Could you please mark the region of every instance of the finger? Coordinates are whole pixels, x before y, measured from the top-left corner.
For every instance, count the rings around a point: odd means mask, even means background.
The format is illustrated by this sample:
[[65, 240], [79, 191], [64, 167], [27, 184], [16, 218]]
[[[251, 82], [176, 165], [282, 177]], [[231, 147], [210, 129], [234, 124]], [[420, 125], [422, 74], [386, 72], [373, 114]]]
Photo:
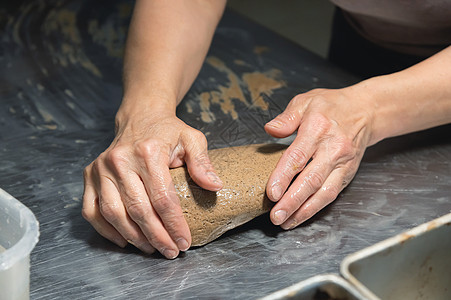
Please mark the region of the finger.
[[324, 157], [318, 157], [313, 159], [299, 175], [278, 203], [274, 207], [271, 212], [271, 220], [275, 225], [279, 225], [285, 222], [287, 218], [291, 216], [309, 197], [320, 189], [332, 171], [332, 165], [325, 160]]
[[98, 233], [107, 239], [111, 241], [122, 248], [126, 246], [127, 242], [122, 236], [112, 225], [107, 222], [101, 214], [98, 203], [98, 196], [94, 188], [91, 184], [86, 183], [86, 179], [85, 177], [82, 214], [85, 219], [91, 224]]
[[279, 138], [284, 138], [289, 136], [297, 130], [300, 123], [300, 117], [295, 112], [289, 111], [285, 111], [279, 115], [275, 118], [269, 122], [265, 124], [264, 128], [267, 133], [274, 137]]
[[169, 170], [167, 158], [162, 154], [155, 153], [154, 155], [144, 156], [148, 158], [145, 161], [147, 170], [152, 170], [149, 172], [143, 172], [141, 176], [145, 185], [146, 192], [150, 199], [151, 204], [153, 208], [162, 221], [164, 228], [172, 239], [177, 245], [178, 249], [183, 251], [188, 249], [191, 243], [191, 236], [189, 228], [183, 214], [178, 196], [175, 190]]
[[287, 137], [294, 133], [298, 128], [301, 122], [302, 114], [298, 107], [303, 107], [302, 103], [303, 99], [302, 95], [298, 95], [292, 99], [284, 111], [269, 122], [265, 126], [265, 131], [269, 134], [274, 137], [281, 138]]
[[294, 228], [312, 217], [321, 210], [336, 199], [338, 195], [346, 186], [350, 180], [345, 180], [345, 174], [344, 169], [335, 169], [331, 174], [320, 189], [305, 202], [301, 206], [298, 210], [287, 219], [281, 226], [283, 229], [288, 230]]
[[[270, 200], [275, 201], [280, 200], [286, 190], [296, 175], [302, 171], [316, 150], [318, 142], [321, 140], [321, 136], [324, 134], [323, 128], [316, 125], [316, 122], [310, 122], [310, 120], [306, 120], [299, 126], [299, 134], [289, 148], [285, 151], [271, 175], [269, 177], [266, 190]], [[308, 133], [308, 136], [307, 136], [303, 133]]]
[[150, 254], [154, 252], [154, 247], [150, 244], [145, 236], [135, 222], [132, 221], [128, 215], [120, 196], [118, 188], [109, 177], [104, 176], [100, 176], [99, 185], [99, 209], [101, 214], [105, 219], [109, 223], [131, 244], [143, 251]]
[[[142, 183], [141, 179], [136, 173], [128, 174], [128, 178], [122, 182], [121, 195], [127, 211], [130, 217], [140, 228], [150, 243], [162, 254], [169, 259], [173, 259], [177, 257], [179, 253], [179, 250], [185, 251], [189, 248], [189, 244], [177, 240], [173, 240], [167, 231], [161, 219], [155, 209], [153, 208], [145, 187]], [[146, 178], [147, 172], [143, 172], [143, 178]], [[152, 172], [156, 172], [153, 168]]]
[[222, 188], [223, 184], [221, 180], [217, 175], [207, 153], [207, 142], [205, 136], [200, 132], [192, 136], [192, 134], [184, 139], [184, 146], [186, 150], [185, 157], [186, 162], [189, 174], [196, 184], [205, 189], [212, 191], [218, 191]]

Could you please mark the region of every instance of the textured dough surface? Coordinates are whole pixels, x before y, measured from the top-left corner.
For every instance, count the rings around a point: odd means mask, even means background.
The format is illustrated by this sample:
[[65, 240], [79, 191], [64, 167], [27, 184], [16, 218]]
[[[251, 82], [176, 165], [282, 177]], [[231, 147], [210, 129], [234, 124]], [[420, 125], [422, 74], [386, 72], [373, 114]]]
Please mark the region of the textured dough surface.
[[258, 144], [253, 145], [210, 150], [209, 157], [224, 185], [222, 190], [215, 192], [208, 191], [201, 188], [191, 179], [185, 167], [178, 168], [170, 170], [176, 190], [180, 199], [182, 209], [192, 235], [192, 246], [200, 246], [206, 244], [215, 239], [227, 231], [249, 221], [258, 216], [269, 211], [274, 204], [267, 198], [265, 190], [268, 179], [286, 147], [285, 145], [273, 144]]

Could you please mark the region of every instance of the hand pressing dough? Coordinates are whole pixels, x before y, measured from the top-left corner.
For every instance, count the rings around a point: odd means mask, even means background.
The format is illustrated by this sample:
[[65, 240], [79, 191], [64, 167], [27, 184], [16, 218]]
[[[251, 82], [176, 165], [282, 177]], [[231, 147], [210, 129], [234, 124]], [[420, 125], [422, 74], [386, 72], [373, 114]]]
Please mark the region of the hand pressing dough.
[[189, 226], [192, 237], [192, 246], [200, 246], [206, 244], [215, 239], [227, 231], [249, 221], [258, 216], [269, 211], [274, 204], [266, 197], [266, 185], [270, 175], [287, 146], [276, 144], [259, 144], [253, 145], [210, 150], [209, 157], [218, 175], [223, 182], [223, 189], [217, 192], [213, 192], [202, 189], [189, 177], [186, 167], [182, 167], [170, 170], [185, 218]]

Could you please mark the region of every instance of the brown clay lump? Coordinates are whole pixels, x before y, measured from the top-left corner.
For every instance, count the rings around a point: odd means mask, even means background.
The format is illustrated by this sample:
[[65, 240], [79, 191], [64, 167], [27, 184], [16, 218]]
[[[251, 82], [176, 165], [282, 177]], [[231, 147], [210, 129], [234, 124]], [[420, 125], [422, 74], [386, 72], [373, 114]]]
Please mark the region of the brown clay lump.
[[182, 167], [170, 170], [176, 190], [180, 199], [182, 209], [192, 235], [192, 246], [201, 246], [213, 241], [225, 232], [249, 221], [256, 217], [269, 211], [273, 204], [267, 197], [265, 190], [268, 178], [287, 146], [276, 144], [257, 144], [252, 145], [210, 150], [209, 155], [211, 161], [223, 183], [223, 189], [217, 192], [213, 192], [202, 189], [189, 177], [186, 167]]

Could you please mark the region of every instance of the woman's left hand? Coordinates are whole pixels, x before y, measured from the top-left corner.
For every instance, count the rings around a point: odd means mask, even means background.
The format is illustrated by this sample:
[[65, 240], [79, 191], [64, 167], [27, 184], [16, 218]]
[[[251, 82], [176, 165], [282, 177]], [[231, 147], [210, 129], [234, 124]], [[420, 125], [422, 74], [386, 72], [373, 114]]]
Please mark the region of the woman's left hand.
[[280, 225], [284, 229], [292, 229], [311, 217], [334, 200], [353, 178], [358, 168], [366, 147], [370, 145], [372, 124], [374, 117], [374, 106], [365, 95], [357, 93], [354, 86], [336, 90], [326, 89], [317, 89], [298, 95], [291, 100], [285, 111], [265, 125], [265, 129], [270, 135], [280, 138], [287, 137], [297, 131], [297, 135], [294, 141], [283, 155], [269, 178], [267, 186], [267, 195], [273, 201], [278, 203], [271, 210], [270, 218], [275, 225]]

